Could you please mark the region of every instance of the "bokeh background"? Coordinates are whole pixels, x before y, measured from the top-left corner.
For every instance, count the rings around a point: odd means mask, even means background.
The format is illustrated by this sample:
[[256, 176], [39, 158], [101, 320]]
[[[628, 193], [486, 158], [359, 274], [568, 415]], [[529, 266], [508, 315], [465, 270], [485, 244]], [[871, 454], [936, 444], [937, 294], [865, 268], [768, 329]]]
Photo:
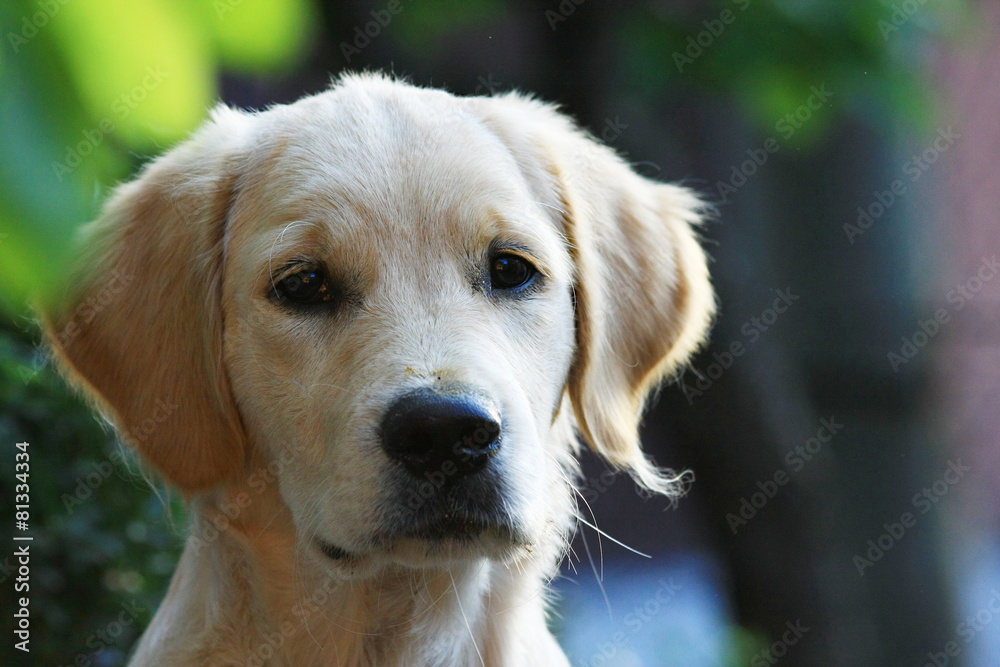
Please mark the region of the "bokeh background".
[[120, 666], [163, 595], [186, 532], [182, 503], [144, 478], [115, 437], [54, 374], [27, 302], [65, 267], [74, 228], [95, 216], [110, 189], [188, 134], [218, 101], [254, 110], [323, 90], [338, 71], [376, 68], [460, 94], [489, 95], [520, 88], [556, 103], [651, 178], [684, 182], [717, 204], [719, 216], [704, 229], [721, 310], [710, 343], [678, 383], [664, 389], [644, 422], [644, 441], [659, 463], [696, 474], [690, 493], [675, 506], [636, 493], [630, 481], [587, 457], [581, 489], [600, 528], [650, 558], [646, 559], [583, 527], [565, 566], [553, 625], [575, 666], [736, 665], [1000, 665], [1000, 351], [1000, 280], [997, 276], [1000, 199], [1000, 9], [994, 1], [925, 0], [545, 0], [538, 2], [491, 0], [5, 0], [0, 6], [0, 495], [4, 544], [14, 531], [14, 443], [31, 442], [32, 652], [28, 659], [13, 649], [13, 545], [0, 549], [3, 622], [0, 664]]

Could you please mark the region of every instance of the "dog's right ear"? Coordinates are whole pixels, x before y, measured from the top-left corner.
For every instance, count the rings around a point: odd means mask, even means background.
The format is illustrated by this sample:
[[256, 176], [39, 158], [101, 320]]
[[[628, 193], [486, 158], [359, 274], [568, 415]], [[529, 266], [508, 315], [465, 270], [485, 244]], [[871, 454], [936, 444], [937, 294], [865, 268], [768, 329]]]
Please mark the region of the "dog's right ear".
[[609, 148], [598, 143], [552, 107], [514, 93], [496, 98], [470, 98], [470, 103], [513, 154], [536, 200], [552, 213], [575, 267], [574, 284], [577, 347], [567, 384], [577, 428], [592, 448], [614, 465], [631, 473], [638, 483], [655, 492], [677, 494], [682, 479], [658, 468], [641, 452], [638, 427], [649, 393], [684, 364], [703, 343], [715, 310], [715, 300], [708, 273], [707, 258], [698, 241], [697, 228], [706, 208], [692, 192], [683, 187], [655, 182], [641, 176]]
[[209, 121], [186, 142], [146, 167], [137, 179], [119, 187], [106, 204], [99, 219], [83, 227], [81, 257], [60, 298], [41, 306], [46, 336], [64, 370], [113, 419], [123, 437], [134, 445], [168, 480], [188, 493], [213, 486], [241, 468], [244, 462], [244, 435], [223, 364], [222, 341], [221, 289], [227, 216], [238, 176], [241, 149], [251, 116], [220, 106]]

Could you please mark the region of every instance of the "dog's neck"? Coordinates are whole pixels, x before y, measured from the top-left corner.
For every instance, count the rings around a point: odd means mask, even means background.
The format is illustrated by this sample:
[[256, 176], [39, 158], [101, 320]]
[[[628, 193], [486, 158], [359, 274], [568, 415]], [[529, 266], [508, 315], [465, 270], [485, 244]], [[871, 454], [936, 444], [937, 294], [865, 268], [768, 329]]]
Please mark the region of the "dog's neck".
[[192, 506], [192, 531], [168, 594], [132, 659], [135, 665], [243, 664], [247, 665], [442, 666], [568, 665], [545, 623], [544, 573], [529, 563], [509, 568], [483, 558], [444, 569], [415, 570], [397, 567], [366, 578], [351, 578], [339, 573], [317, 553], [304, 553], [297, 540], [291, 514], [274, 485], [256, 492], [239, 483], [197, 500]]

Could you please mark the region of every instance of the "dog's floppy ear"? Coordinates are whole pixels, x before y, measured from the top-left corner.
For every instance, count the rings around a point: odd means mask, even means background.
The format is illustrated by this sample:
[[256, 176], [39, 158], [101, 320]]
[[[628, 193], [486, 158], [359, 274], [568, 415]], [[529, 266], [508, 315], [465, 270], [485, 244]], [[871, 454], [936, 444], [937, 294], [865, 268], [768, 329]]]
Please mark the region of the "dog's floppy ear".
[[222, 362], [221, 282], [227, 213], [236, 182], [239, 147], [249, 119], [244, 113], [220, 107], [192, 138], [151, 164], [134, 180], [117, 188], [98, 219], [82, 228], [80, 259], [59, 301], [41, 305], [46, 336], [64, 370], [95, 399], [100, 409], [113, 418], [120, 432], [169, 480], [187, 493], [212, 486], [236, 471], [244, 463], [244, 435]]
[[559, 221], [575, 262], [575, 301], [577, 324], [577, 348], [568, 388], [579, 430], [592, 447], [615, 465], [628, 470], [641, 485], [665, 494], [678, 490], [664, 471], [656, 469], [640, 450], [638, 426], [647, 396], [669, 374], [676, 370], [702, 344], [715, 311], [715, 300], [708, 273], [706, 257], [694, 234], [705, 207], [688, 189], [651, 181], [635, 173], [620, 157], [579, 130], [569, 119], [540, 102], [514, 94], [473, 102], [486, 110], [486, 121], [514, 153], [538, 200], [561, 212]]

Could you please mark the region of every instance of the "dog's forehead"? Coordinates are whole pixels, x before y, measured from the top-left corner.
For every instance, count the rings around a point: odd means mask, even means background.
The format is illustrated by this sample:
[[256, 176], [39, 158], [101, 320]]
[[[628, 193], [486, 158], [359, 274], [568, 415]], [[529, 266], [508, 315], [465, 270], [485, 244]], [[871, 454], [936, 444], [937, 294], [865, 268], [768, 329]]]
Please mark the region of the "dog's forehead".
[[285, 108], [266, 128], [264, 176], [257, 181], [280, 210], [308, 203], [326, 203], [338, 209], [355, 208], [366, 217], [378, 208], [388, 222], [424, 217], [431, 223], [458, 208], [489, 202], [518, 201], [527, 198], [527, 186], [511, 153], [461, 99], [442, 92], [403, 87], [350, 86], [307, 99]]
[[301, 235], [285, 233], [290, 224], [306, 222], [310, 237], [331, 236], [338, 246], [353, 245], [359, 253], [373, 252], [390, 253], [418, 244], [427, 247], [511, 233], [516, 237], [541, 239], [540, 245], [555, 246], [559, 237], [550, 212], [537, 203], [511, 152], [462, 99], [446, 93], [381, 82], [339, 88], [260, 115], [260, 136], [241, 186], [239, 213], [242, 228], [264, 238], [293, 239]]

